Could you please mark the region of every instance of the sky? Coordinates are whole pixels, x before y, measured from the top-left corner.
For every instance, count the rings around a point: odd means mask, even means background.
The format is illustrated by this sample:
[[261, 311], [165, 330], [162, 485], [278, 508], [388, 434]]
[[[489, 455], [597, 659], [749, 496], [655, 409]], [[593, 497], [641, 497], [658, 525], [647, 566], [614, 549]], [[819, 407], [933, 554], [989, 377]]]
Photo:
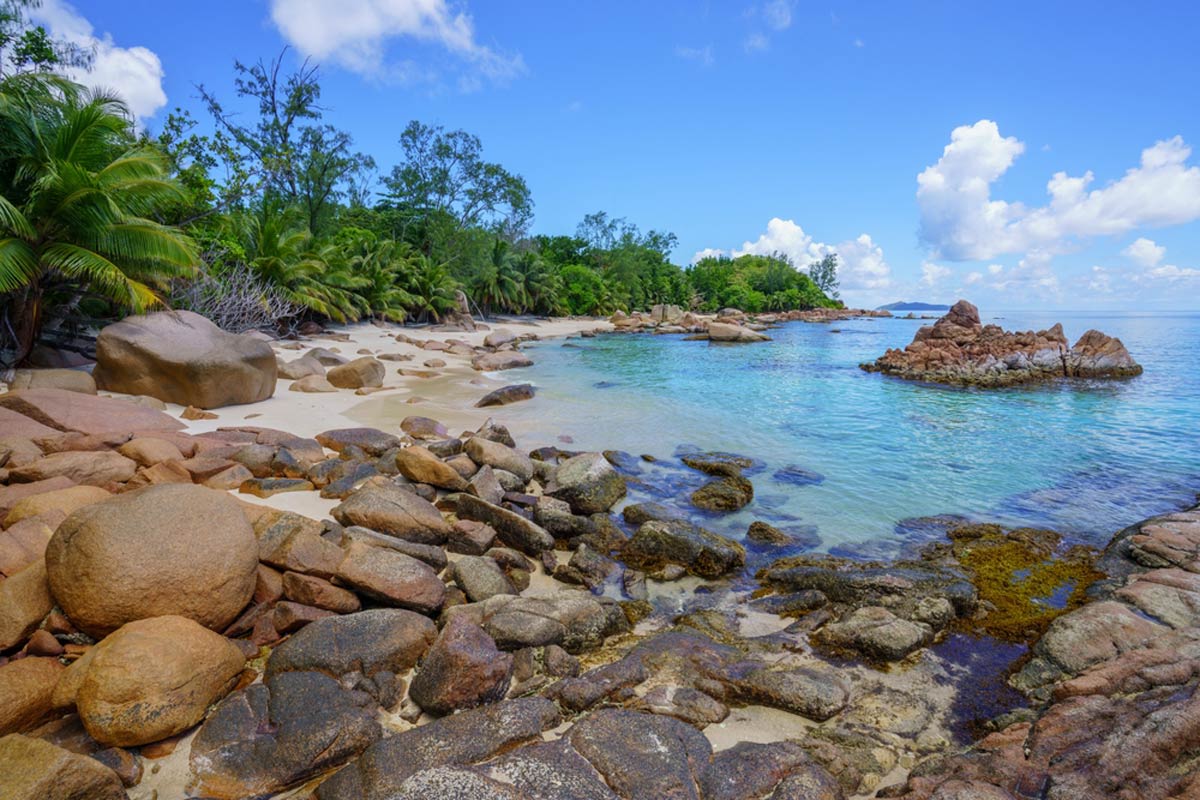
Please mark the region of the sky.
[[202, 84], [233, 105], [233, 63], [271, 59], [288, 46], [287, 64], [320, 63], [326, 119], [349, 133], [386, 173], [400, 156], [399, 133], [412, 118], [479, 135], [486, 157], [527, 178], [535, 203], [534, 233], [571, 233], [584, 215], [599, 210], [678, 237], [677, 263], [686, 264], [703, 254], [784, 251], [801, 267], [833, 251], [840, 255], [843, 298], [851, 305], [872, 306], [897, 300], [952, 302], [961, 296], [990, 308], [1198, 310], [1200, 304], [1200, 109], [1199, 4], [1192, 2], [847, 2], [843, 0], [653, 0], [649, 2], [534, 0], [44, 0], [37, 17], [52, 33], [97, 48], [94, 70], [79, 80], [119, 90], [151, 133], [176, 106], [203, 117], [196, 86]]

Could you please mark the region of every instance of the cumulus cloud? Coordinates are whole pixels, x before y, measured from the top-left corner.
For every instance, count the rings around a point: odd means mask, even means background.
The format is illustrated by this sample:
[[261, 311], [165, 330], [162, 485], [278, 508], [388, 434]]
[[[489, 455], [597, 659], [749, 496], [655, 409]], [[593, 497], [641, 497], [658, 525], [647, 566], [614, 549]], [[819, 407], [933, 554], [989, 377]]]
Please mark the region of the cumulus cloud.
[[386, 51], [389, 40], [399, 37], [407, 37], [439, 45], [471, 66], [476, 73], [459, 79], [463, 89], [477, 89], [481, 78], [504, 83], [525, 71], [522, 56], [504, 54], [478, 42], [472, 17], [464, 11], [454, 11], [446, 0], [298, 0], [270, 0], [271, 18], [285, 39], [306, 55], [325, 61], [331, 61], [359, 74], [375, 77], [404, 79], [411, 76], [414, 68], [411, 63], [387, 64]]
[[921, 269], [922, 275], [921, 282], [927, 286], [932, 288], [952, 274], [952, 272], [948, 267], [932, 262], [927, 261], [922, 264]]
[[768, 222], [766, 231], [753, 241], [747, 239], [740, 248], [729, 250], [707, 248], [696, 253], [692, 263], [706, 257], [726, 255], [736, 257], [748, 254], [763, 255], [783, 253], [799, 268], [803, 269], [830, 254], [836, 253], [839, 258], [839, 277], [841, 290], [866, 290], [886, 288], [891, 285], [891, 269], [884, 256], [882, 248], [867, 234], [833, 245], [817, 241], [793, 220], [786, 220], [776, 217]]
[[1121, 252], [1142, 269], [1131, 276], [1135, 282], [1144, 283], [1150, 281], [1166, 281], [1170, 282], [1189, 281], [1200, 277], [1200, 269], [1182, 267], [1172, 264], [1161, 264], [1166, 254], [1166, 248], [1157, 244], [1152, 240], [1143, 237], [1137, 239]]
[[78, 46], [94, 55], [91, 70], [74, 69], [69, 72], [69, 77], [86, 86], [115, 91], [123, 98], [139, 122], [152, 116], [168, 102], [162, 85], [164, 73], [160, 58], [154, 51], [142, 46], [126, 47], [118, 46], [109, 33], [97, 36], [91, 23], [72, 6], [63, 0], [45, 0], [40, 7], [33, 9], [30, 16], [34, 22], [45, 27], [51, 36]]
[[1142, 237], [1137, 239], [1121, 252], [1139, 265], [1150, 269], [1160, 263], [1165, 255], [1166, 248], [1157, 244], [1152, 240]]
[[1125, 176], [1100, 188], [1091, 188], [1096, 178], [1090, 170], [1080, 177], [1057, 172], [1047, 181], [1048, 204], [1037, 207], [991, 198], [991, 186], [1025, 150], [1025, 145], [1014, 137], [1001, 136], [997, 123], [987, 119], [954, 129], [939, 161], [918, 174], [917, 200], [920, 211], [920, 235], [938, 257], [954, 260], [980, 260], [1003, 254], [1039, 252], [1051, 255], [1067, 251], [1091, 237], [1122, 234], [1141, 227], [1163, 227], [1200, 219], [1200, 167], [1187, 165], [1192, 149], [1178, 136], [1143, 149], [1139, 165], [1126, 171]]

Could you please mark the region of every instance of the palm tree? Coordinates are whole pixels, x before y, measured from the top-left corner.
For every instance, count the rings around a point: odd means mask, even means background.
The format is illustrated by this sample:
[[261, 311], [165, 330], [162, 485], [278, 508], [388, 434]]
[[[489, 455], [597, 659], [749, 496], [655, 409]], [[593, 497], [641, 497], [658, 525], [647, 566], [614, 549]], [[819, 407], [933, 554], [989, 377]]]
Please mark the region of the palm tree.
[[98, 297], [124, 311], [142, 312], [162, 303], [160, 292], [169, 279], [194, 273], [199, 260], [193, 241], [177, 228], [153, 221], [155, 213], [183, 195], [167, 174], [166, 162], [158, 151], [135, 142], [129, 109], [117, 98], [102, 92], [90, 91], [59, 78], [27, 73], [0, 80], [0, 301], [4, 306], [5, 340], [12, 338], [13, 364], [26, 359], [46, 328], [66, 317], [88, 296]]
[[248, 265], [266, 281], [280, 290], [288, 301], [321, 315], [343, 322], [360, 318], [361, 306], [353, 293], [357, 283], [351, 271], [332, 244], [317, 245], [308, 229], [301, 224], [295, 212], [265, 202], [253, 213], [230, 218], [237, 237], [242, 241]]
[[497, 237], [493, 245], [491, 258], [472, 283], [472, 290], [486, 318], [494, 309], [510, 311], [520, 309], [524, 303], [522, 287], [515, 264], [516, 260], [506, 241]]
[[520, 293], [524, 300], [520, 312], [528, 312], [554, 314], [568, 314], [561, 299], [562, 281], [541, 256], [534, 251], [523, 253], [516, 261], [517, 278], [520, 284]]
[[419, 253], [414, 256], [415, 268], [410, 275], [408, 284], [405, 288], [412, 299], [410, 307], [420, 321], [424, 321], [431, 317], [439, 323], [443, 315], [457, 307], [455, 295], [457, 284], [449, 274], [445, 265], [431, 261], [425, 256]]
[[414, 304], [414, 298], [402, 286], [411, 279], [415, 263], [414, 254], [407, 245], [400, 245], [390, 240], [378, 240], [373, 235], [359, 236], [348, 248], [348, 263], [350, 271], [358, 281], [357, 296], [361, 298], [365, 313], [375, 318], [401, 322], [407, 316], [407, 308]]

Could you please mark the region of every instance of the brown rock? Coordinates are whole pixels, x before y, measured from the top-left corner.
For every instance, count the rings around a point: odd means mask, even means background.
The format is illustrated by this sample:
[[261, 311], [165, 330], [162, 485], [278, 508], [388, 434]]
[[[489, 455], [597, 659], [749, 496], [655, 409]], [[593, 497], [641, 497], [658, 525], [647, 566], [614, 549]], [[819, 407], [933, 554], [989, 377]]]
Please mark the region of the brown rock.
[[1067, 377], [1120, 378], [1139, 375], [1142, 371], [1119, 340], [1093, 330], [1089, 331], [1070, 349], [1060, 323], [1044, 331], [1008, 332], [995, 325], [982, 325], [976, 307], [964, 300], [960, 300], [932, 326], [922, 327], [904, 350], [890, 349], [876, 361], [860, 365], [863, 369], [915, 380], [991, 387]]
[[30, 440], [55, 434], [57, 429], [49, 427], [25, 415], [0, 406], [0, 431], [3, 431], [3, 438], [20, 438]]
[[214, 413], [204, 410], [196, 406], [188, 405], [180, 414], [180, 418], [191, 421], [217, 419], [218, 415]]
[[125, 747], [150, 743], [181, 732], [202, 720], [208, 706], [225, 695], [236, 683], [246, 660], [239, 649], [223, 637], [182, 616], [163, 616], [131, 622], [97, 644], [80, 685], [76, 703], [81, 718], [90, 735], [100, 743]]
[[432, 613], [441, 609], [445, 595], [445, 586], [430, 567], [419, 560], [395, 551], [358, 542], [354, 542], [347, 547], [345, 557], [337, 573], [339, 581], [384, 603], [424, 613]]
[[335, 520], [344, 525], [357, 525], [423, 544], [440, 544], [444, 542], [450, 527], [435, 506], [411, 492], [390, 483], [364, 485], [331, 511]]
[[317, 620], [328, 617], [336, 616], [335, 612], [299, 603], [287, 601], [282, 601], [275, 605], [272, 614], [272, 623], [279, 634], [284, 635], [294, 632]]
[[78, 509], [96, 502], [109, 498], [111, 494], [98, 486], [79, 485], [29, 496], [16, 502], [3, 520], [6, 526], [11, 526], [25, 519], [55, 512], [62, 514], [64, 518]]
[[92, 395], [97, 393], [96, 381], [88, 371], [74, 369], [51, 368], [47, 369], [25, 369], [17, 370], [9, 387], [11, 391], [27, 389], [58, 389]]
[[460, 491], [466, 488], [466, 481], [451, 467], [436, 457], [426, 447], [414, 446], [398, 450], [395, 457], [397, 468], [404, 477], [414, 482], [427, 484], [452, 491]]
[[162, 412], [115, 399], [88, 395], [56, 389], [28, 389], [0, 396], [0, 407], [17, 412], [41, 424], [60, 431], [75, 431], [86, 434], [136, 431], [179, 430], [183, 424]]
[[165, 461], [181, 461], [185, 458], [178, 448], [168, 440], [146, 437], [132, 439], [119, 447], [118, 452], [122, 455], [135, 461], [139, 466], [146, 467]]
[[167, 402], [207, 409], [267, 400], [274, 392], [277, 372], [275, 356], [269, 344], [252, 336], [229, 334], [202, 316], [186, 310], [134, 316], [108, 326], [99, 333], [96, 345], [97, 364], [93, 374], [99, 387], [117, 392], [154, 397]]
[[224, 469], [205, 478], [201, 482], [203, 486], [213, 489], [228, 490], [238, 488], [248, 480], [253, 479], [253, 474], [244, 466], [240, 464], [232, 464]]
[[97, 760], [77, 754], [40, 739], [13, 734], [0, 738], [0, 764], [4, 765], [2, 796], [5, 800], [127, 800], [127, 795], [118, 774]]
[[474, 357], [471, 362], [471, 367], [478, 371], [496, 371], [531, 366], [534, 362], [526, 354], [513, 350], [487, 353], [482, 353]]
[[77, 484], [69, 478], [62, 475], [44, 480], [27, 483], [0, 486], [0, 519], [6, 518], [13, 506], [24, 498], [43, 493], [71, 487]]
[[115, 452], [109, 451], [88, 452], [83, 450], [54, 453], [25, 466], [13, 469], [10, 473], [11, 480], [22, 482], [40, 481], [55, 477], [66, 477], [77, 483], [98, 487], [126, 481], [133, 477], [137, 467], [135, 462]]
[[517, 384], [503, 387], [489, 393], [476, 403], [474, 407], [481, 407], [501, 406], [532, 399], [535, 394], [535, 389], [532, 384]]
[[129, 621], [168, 614], [186, 616], [214, 629], [224, 629], [252, 598], [259, 549], [254, 534], [236, 500], [224, 493], [196, 486], [172, 484], [137, 490], [79, 509], [60, 525], [46, 550], [46, 564], [53, 597], [74, 623], [93, 636], [103, 636]]
[[13, 661], [0, 667], [0, 735], [29, 730], [47, 719], [52, 714], [54, 689], [64, 669], [57, 659], [28, 657]]
[[327, 382], [338, 388], [353, 389], [364, 387], [378, 387], [382, 385], [386, 372], [384, 365], [378, 360], [373, 357], [367, 356], [330, 368], [325, 375]]
[[138, 470], [134, 477], [127, 482], [124, 488], [128, 491], [149, 486], [167, 484], [192, 484], [191, 476], [179, 461], [165, 461]]
[[283, 575], [282, 582], [283, 593], [289, 600], [342, 614], [351, 613], [359, 610], [361, 606], [359, 599], [353, 593], [335, 586], [322, 579], [293, 572], [288, 572]]
[[42, 557], [55, 529], [46, 523], [51, 522], [55, 528], [61, 522], [62, 517], [36, 517], [23, 520], [0, 533], [0, 573], [11, 577]]
[[26, 640], [54, 607], [50, 594], [44, 561], [40, 559], [0, 583], [0, 652], [6, 652]]
[[400, 426], [404, 432], [417, 439], [445, 439], [448, 435], [448, 431], [442, 424], [430, 418], [418, 416], [408, 416], [401, 421]]
[[410, 687], [410, 697], [426, 711], [438, 715], [498, 701], [504, 697], [512, 678], [513, 656], [498, 650], [493, 639], [479, 626], [461, 616], [450, 619], [421, 663]]
[[311, 375], [299, 379], [293, 382], [289, 387], [289, 391], [309, 393], [323, 393], [336, 392], [337, 388], [324, 377], [316, 375]]

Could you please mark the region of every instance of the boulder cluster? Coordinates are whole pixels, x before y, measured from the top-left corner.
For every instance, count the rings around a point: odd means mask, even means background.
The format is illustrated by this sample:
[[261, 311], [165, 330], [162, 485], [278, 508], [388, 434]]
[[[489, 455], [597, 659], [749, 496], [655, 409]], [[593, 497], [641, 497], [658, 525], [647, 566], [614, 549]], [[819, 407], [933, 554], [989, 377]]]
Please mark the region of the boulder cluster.
[[1088, 331], [1071, 347], [1060, 324], [1043, 331], [1009, 332], [996, 325], [982, 325], [977, 308], [965, 300], [960, 300], [932, 326], [922, 326], [904, 350], [890, 349], [876, 361], [862, 364], [862, 369], [912, 380], [985, 387], [994, 387], [1065, 378], [1123, 378], [1141, 375], [1142, 367], [1135, 362], [1120, 340], [1094, 330]]
[[608, 319], [618, 333], [648, 332], [659, 334], [680, 334], [692, 339], [724, 343], [738, 343], [766, 341], [770, 338], [764, 332], [774, 325], [792, 321], [824, 322], [861, 317], [891, 317], [890, 312], [853, 309], [814, 309], [750, 315], [736, 308], [721, 309], [716, 315], [685, 311], [677, 305], [656, 305], [648, 312], [635, 311], [629, 314], [619, 310]]

